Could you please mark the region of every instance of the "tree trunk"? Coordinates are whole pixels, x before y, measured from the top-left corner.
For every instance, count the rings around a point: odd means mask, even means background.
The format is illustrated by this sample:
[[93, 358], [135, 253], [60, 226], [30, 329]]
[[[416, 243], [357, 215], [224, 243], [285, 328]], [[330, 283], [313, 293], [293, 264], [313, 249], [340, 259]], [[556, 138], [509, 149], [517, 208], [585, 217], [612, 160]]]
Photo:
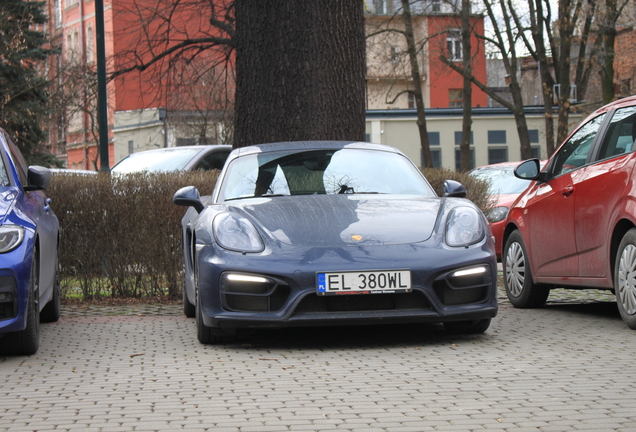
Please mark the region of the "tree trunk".
[[235, 0], [236, 24], [236, 78], [235, 147], [271, 142], [301, 140], [365, 140], [365, 40], [363, 6], [359, 0]]
[[554, 80], [550, 71], [550, 65], [546, 48], [546, 44], [544, 35], [545, 21], [543, 7], [543, 0], [534, 0], [529, 3], [534, 25], [532, 30], [532, 34], [536, 49], [536, 59], [539, 71], [538, 75], [541, 81], [545, 116], [545, 136], [547, 156], [548, 159], [555, 151], [554, 120], [553, 112], [554, 98], [553, 92]]
[[417, 52], [410, 8], [410, 0], [402, 0], [403, 13], [402, 14], [405, 25], [405, 35], [411, 70], [411, 74], [413, 81], [413, 92], [416, 102], [417, 122], [420, 138], [420, 143], [423, 157], [424, 167], [429, 168], [433, 167], [430, 145], [428, 136], [421, 78], [417, 56]]
[[605, 26], [603, 38], [604, 54], [604, 62], [602, 72], [602, 80], [603, 102], [605, 104], [612, 102], [614, 99], [614, 66], [615, 50], [614, 50], [616, 34], [617, 6], [617, 0], [606, 0], [606, 14], [604, 26]]
[[470, 78], [472, 74], [471, 43], [470, 36], [471, 36], [470, 17], [470, 0], [462, 0], [461, 20], [462, 26], [462, 46], [463, 66], [465, 72], [463, 82], [463, 108], [462, 139], [460, 145], [460, 170], [465, 173], [471, 169], [470, 143], [472, 120], [472, 84]]
[[559, 57], [557, 72], [558, 75], [557, 80], [560, 85], [559, 103], [557, 133], [557, 142], [562, 143], [567, 136], [569, 128], [570, 94], [571, 89], [570, 78], [570, 58], [572, 41], [571, 8], [571, 4], [570, 0], [561, 0], [559, 3], [559, 15], [558, 28], [560, 38]]

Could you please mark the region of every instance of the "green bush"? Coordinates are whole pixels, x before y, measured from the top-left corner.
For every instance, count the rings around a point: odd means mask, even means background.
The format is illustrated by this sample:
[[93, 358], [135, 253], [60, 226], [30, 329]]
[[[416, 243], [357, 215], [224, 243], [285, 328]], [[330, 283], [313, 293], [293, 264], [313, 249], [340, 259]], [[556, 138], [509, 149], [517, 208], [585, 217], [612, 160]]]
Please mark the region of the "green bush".
[[164, 296], [177, 297], [181, 295], [182, 262], [182, 251], [180, 221], [186, 209], [172, 204], [172, 195], [180, 188], [187, 185], [196, 185], [203, 195], [211, 193], [217, 178], [218, 171], [188, 173], [169, 173], [152, 175], [138, 174], [112, 178], [106, 174], [90, 176], [55, 174], [46, 193], [52, 200], [52, 206], [60, 222], [61, 240], [60, 249], [61, 285], [63, 294], [67, 296], [80, 294], [82, 298]]
[[[172, 196], [179, 188], [189, 185], [196, 185], [203, 195], [210, 195], [218, 177], [218, 171], [189, 173], [139, 174], [111, 178], [107, 173], [91, 176], [55, 174], [46, 192], [52, 200], [52, 206], [60, 222], [61, 236], [60, 252], [61, 282], [62, 292], [65, 297], [80, 296], [84, 299], [99, 297], [147, 297], [166, 296], [177, 299], [181, 296], [183, 269], [182, 238], [180, 222], [186, 209], [172, 204]], [[467, 189], [468, 197], [486, 212], [492, 207], [487, 197], [487, 184], [466, 174], [448, 170], [427, 169], [422, 171], [440, 196], [445, 179], [460, 181]]]

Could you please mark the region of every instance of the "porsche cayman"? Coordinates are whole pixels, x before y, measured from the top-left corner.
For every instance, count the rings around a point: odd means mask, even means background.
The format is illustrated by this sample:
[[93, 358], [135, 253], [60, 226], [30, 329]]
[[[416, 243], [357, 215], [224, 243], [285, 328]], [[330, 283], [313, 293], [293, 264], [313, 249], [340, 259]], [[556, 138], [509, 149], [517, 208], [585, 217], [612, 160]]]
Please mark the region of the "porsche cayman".
[[202, 196], [197, 188], [190, 186], [178, 190], [172, 199], [175, 204], [189, 207], [182, 221], [185, 278], [183, 300], [184, 314], [196, 318], [197, 336], [201, 343], [218, 343], [242, 332], [262, 327], [313, 326], [432, 322], [442, 323], [449, 332], [483, 333], [497, 312], [496, 288], [497, 272], [494, 245], [487, 220], [476, 206], [464, 197], [466, 192], [461, 183], [445, 181], [443, 197], [439, 197], [417, 167], [401, 152], [390, 146], [365, 143], [337, 142], [288, 142], [238, 148], [230, 154], [211, 196]]

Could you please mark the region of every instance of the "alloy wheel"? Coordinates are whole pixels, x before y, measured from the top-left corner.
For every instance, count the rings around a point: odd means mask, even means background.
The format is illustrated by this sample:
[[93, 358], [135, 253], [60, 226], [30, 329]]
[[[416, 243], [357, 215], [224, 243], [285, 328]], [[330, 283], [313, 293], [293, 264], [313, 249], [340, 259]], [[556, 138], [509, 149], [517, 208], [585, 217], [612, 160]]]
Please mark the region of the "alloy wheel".
[[617, 300], [621, 302], [624, 310], [630, 315], [636, 314], [636, 246], [630, 244], [624, 248], [620, 258], [618, 273], [618, 296]]
[[507, 286], [510, 294], [516, 297], [520, 296], [522, 292], [524, 284], [526, 271], [525, 268], [525, 258], [522, 247], [519, 243], [515, 242], [509, 246], [506, 256], [505, 269]]

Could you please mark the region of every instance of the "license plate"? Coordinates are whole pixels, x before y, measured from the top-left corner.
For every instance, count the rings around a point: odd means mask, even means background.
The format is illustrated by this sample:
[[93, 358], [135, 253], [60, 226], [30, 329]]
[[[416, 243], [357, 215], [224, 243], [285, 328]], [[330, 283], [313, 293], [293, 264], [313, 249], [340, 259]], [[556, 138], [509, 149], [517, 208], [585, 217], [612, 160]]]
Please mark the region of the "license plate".
[[317, 274], [317, 291], [319, 295], [365, 294], [378, 293], [397, 293], [410, 292], [411, 288], [411, 274], [409, 270], [392, 270], [388, 271], [369, 271], [347, 272], [326, 272]]

